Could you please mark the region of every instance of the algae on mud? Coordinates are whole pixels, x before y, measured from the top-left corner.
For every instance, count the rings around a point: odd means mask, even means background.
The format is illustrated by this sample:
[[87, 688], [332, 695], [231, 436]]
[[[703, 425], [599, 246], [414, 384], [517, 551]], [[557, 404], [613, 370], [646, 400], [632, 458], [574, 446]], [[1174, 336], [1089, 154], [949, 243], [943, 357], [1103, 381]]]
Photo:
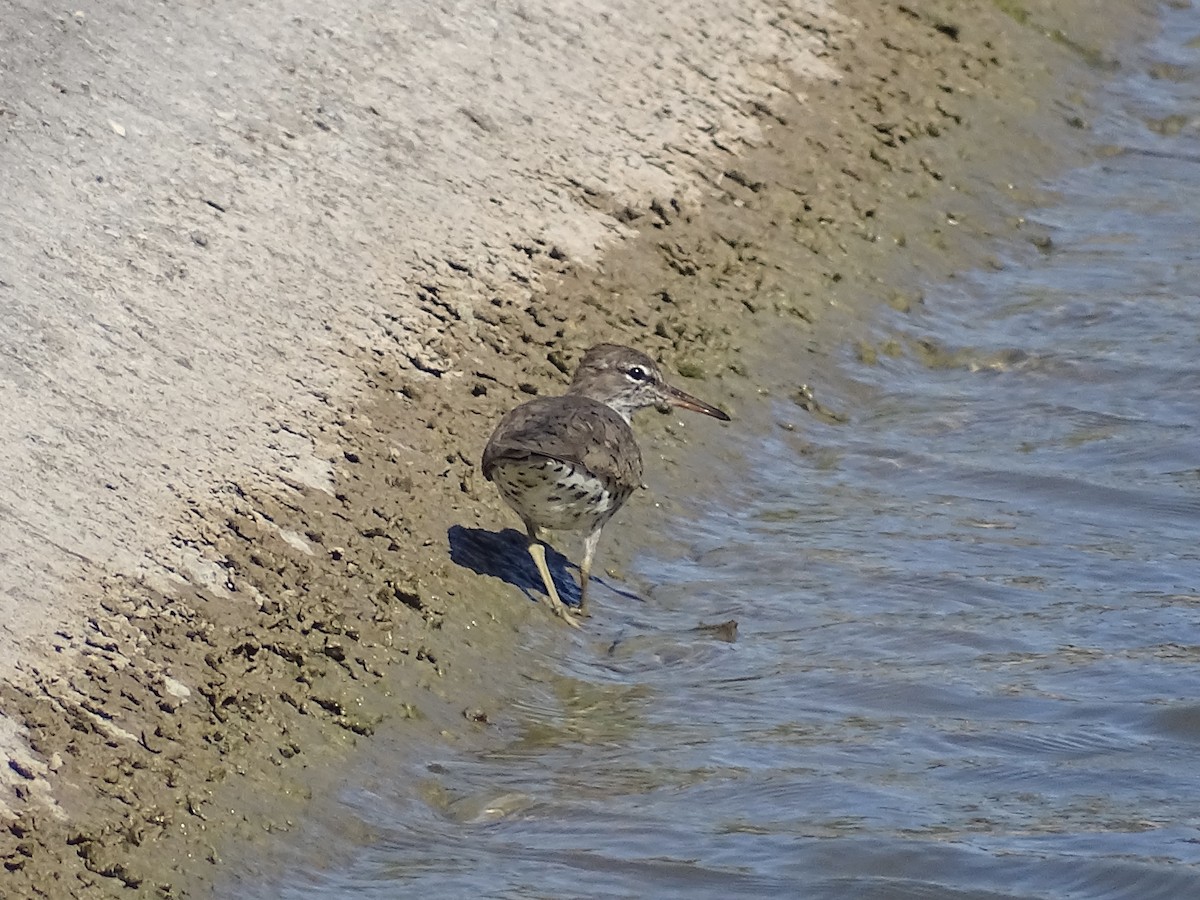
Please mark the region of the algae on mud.
[[[297, 483], [286, 493], [251, 483], [229, 487], [218, 505], [194, 509], [188, 537], [222, 568], [224, 592], [190, 586], [168, 595], [131, 579], [113, 579], [97, 614], [60, 638], [60, 651], [78, 656], [69, 675], [32, 666], [0, 690], [0, 708], [27, 728], [35, 757], [15, 764], [14, 819], [0, 839], [7, 894], [35, 897], [183, 896], [199, 894], [222, 858], [236, 858], [297, 817], [336, 780], [338, 762], [378, 728], [405, 729], [415, 747], [432, 740], [489, 741], [529, 662], [513, 658], [511, 636], [517, 629], [553, 626], [509, 584], [477, 575], [449, 560], [446, 536], [454, 526], [499, 531], [514, 524], [474, 467], [478, 452], [500, 411], [520, 396], [557, 389], [581, 349], [600, 340], [621, 339], [669, 362], [681, 376], [707, 378], [704, 395], [736, 407], [752, 403], [757, 387], [771, 388], [769, 354], [784, 344], [819, 357], [854, 334], [859, 312], [879, 302], [911, 302], [917, 277], [948, 275], [986, 259], [997, 236], [1022, 232], [1017, 212], [1037, 197], [1037, 177], [1072, 159], [1071, 133], [1087, 117], [1083, 91], [1143, 9], [1089, 17], [1096, 4], [1012, 4], [920, 2], [884, 6], [847, 0], [839, 20], [803, 19], [838, 76], [791, 86], [801, 96], [756, 110], [767, 126], [759, 146], [721, 147], [702, 202], [665, 196], [643, 207], [607, 210], [636, 236], [594, 265], [576, 264], [554, 245], [524, 243], [548, 287], [527, 300], [512, 292], [469, 303], [456, 297], [453, 279], [421, 288], [440, 314], [439, 350], [450, 368], [422, 366], [370, 348], [344, 362], [363, 386], [361, 399], [315, 427], [328, 448], [335, 484], [329, 493]], [[602, 206], [607, 199], [581, 187], [576, 200]], [[679, 440], [660, 427], [645, 442]], [[53, 806], [32, 785], [50, 785]]]

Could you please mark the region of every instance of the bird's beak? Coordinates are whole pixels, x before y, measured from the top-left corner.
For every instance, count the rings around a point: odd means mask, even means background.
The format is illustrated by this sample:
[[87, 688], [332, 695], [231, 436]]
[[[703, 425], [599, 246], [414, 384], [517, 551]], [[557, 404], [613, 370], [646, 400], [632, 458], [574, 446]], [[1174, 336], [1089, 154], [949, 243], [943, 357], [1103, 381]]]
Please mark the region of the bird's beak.
[[687, 409], [707, 415], [722, 421], [731, 421], [730, 416], [721, 410], [679, 389], [667, 384], [663, 384], [662, 389], [665, 402], [671, 405]]

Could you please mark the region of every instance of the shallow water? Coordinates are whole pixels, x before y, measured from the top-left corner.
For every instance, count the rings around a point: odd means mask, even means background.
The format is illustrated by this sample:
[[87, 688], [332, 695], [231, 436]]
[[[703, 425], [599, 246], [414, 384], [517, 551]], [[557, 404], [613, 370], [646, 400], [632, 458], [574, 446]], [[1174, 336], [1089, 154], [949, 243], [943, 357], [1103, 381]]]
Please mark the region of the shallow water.
[[[731, 429], [714, 439], [716, 456], [743, 454], [748, 464], [713, 495], [679, 504], [665, 542], [673, 552], [639, 554], [627, 581], [648, 601], [639, 605], [598, 589], [598, 615], [618, 617], [612, 646], [576, 642], [562, 652], [561, 678], [529, 688], [521, 737], [497, 752], [446, 756], [433, 766], [358, 773], [318, 831], [336, 863], [317, 858], [268, 883], [238, 884], [235, 895], [250, 898], [781, 896], [880, 898], [1179, 898], [1200, 896], [1200, 51], [1200, 12], [1175, 10], [1144, 68], [1112, 84], [1097, 135], [1117, 152], [1053, 185], [1063, 202], [1036, 217], [1054, 239], [1046, 254], [929, 289], [922, 307], [876, 321], [871, 363], [850, 350], [819, 386], [823, 403], [847, 415], [846, 424], [823, 423], [779, 396], [772, 416], [795, 427], [752, 437]], [[735, 643], [693, 626], [731, 618], [741, 623]]]

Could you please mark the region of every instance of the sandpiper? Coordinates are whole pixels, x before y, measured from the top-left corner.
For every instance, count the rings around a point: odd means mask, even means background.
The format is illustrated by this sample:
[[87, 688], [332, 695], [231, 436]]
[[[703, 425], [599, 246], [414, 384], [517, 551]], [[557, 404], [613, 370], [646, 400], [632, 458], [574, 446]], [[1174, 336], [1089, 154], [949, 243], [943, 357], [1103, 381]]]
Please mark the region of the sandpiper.
[[729, 415], [665, 382], [659, 366], [647, 355], [630, 347], [600, 343], [586, 352], [565, 395], [533, 399], [508, 412], [494, 430], [482, 455], [482, 471], [524, 521], [528, 537], [528, 548], [543, 581], [553, 611], [576, 627], [557, 591], [548, 568], [541, 534], [543, 530], [587, 530], [580, 579], [580, 614], [586, 615], [589, 574], [602, 528], [641, 483], [643, 467], [640, 450], [630, 423], [633, 414], [641, 408], [679, 406], [729, 422]]

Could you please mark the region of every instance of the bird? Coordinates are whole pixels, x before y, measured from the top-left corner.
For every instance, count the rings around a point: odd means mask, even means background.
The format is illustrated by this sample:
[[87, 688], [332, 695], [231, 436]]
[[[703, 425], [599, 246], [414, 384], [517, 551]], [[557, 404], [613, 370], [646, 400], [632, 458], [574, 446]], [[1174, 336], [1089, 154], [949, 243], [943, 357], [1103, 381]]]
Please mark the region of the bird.
[[725, 422], [731, 419], [725, 412], [667, 383], [658, 364], [647, 354], [626, 346], [603, 342], [586, 350], [564, 395], [531, 399], [506, 413], [491, 434], [482, 455], [482, 472], [523, 521], [527, 535], [527, 548], [541, 576], [552, 611], [571, 625], [579, 627], [560, 598], [546, 562], [543, 531], [586, 531], [580, 574], [579, 615], [586, 616], [589, 576], [602, 529], [641, 483], [644, 462], [630, 421], [638, 410], [654, 406], [665, 412], [672, 406], [692, 410]]

